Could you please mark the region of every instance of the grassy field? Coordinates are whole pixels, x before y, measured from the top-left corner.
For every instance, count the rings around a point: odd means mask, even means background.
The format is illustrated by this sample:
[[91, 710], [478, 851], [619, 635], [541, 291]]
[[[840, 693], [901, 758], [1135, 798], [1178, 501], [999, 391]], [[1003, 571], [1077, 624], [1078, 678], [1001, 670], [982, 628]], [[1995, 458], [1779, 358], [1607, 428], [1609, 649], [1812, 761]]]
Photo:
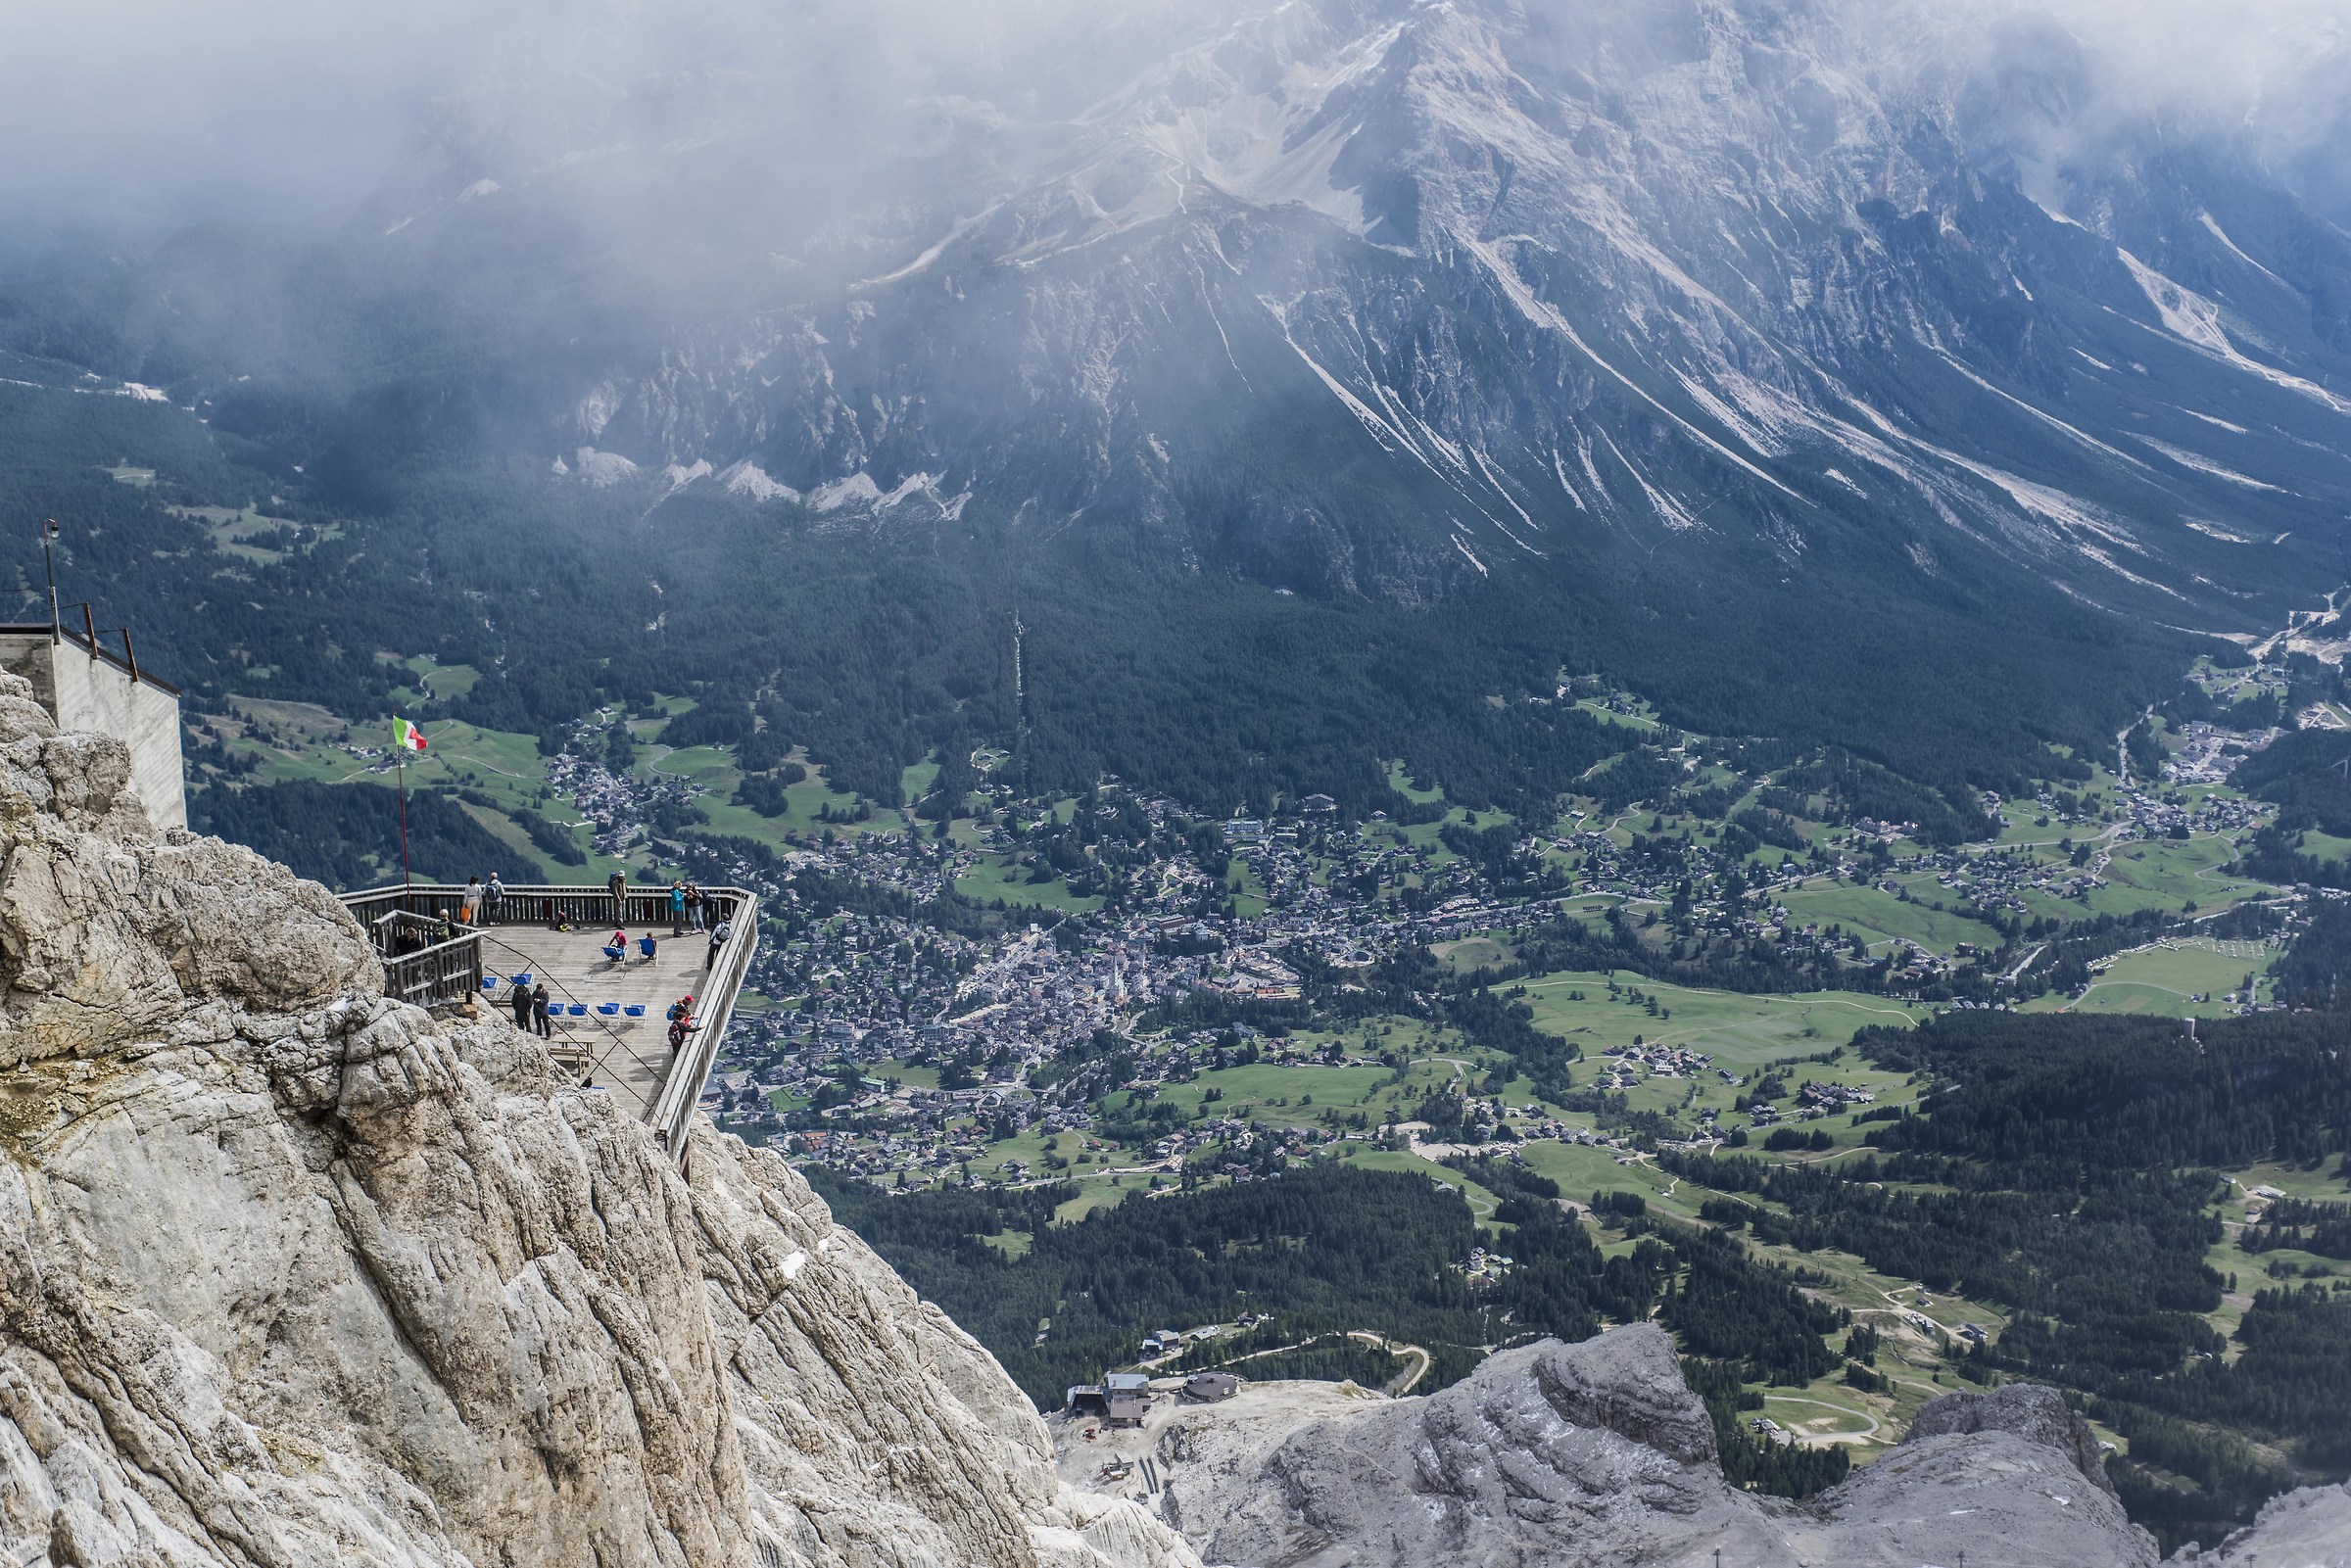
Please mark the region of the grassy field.
[[1252, 919], [1264, 914], [1269, 906], [1263, 882], [1255, 869], [1236, 857], [1227, 871], [1226, 885], [1230, 901], [1237, 916], [1243, 919]]
[[[1378, 1089], [1392, 1074], [1382, 1067], [1283, 1066], [1264, 1063], [1202, 1072], [1190, 1082], [1171, 1085], [1161, 1091], [1159, 1101], [1179, 1107], [1188, 1118], [1205, 1114], [1248, 1119], [1257, 1116], [1306, 1125], [1319, 1110], [1380, 1109]], [[1215, 1102], [1205, 1098], [1212, 1089], [1222, 1097]]]
[[[669, 750], [656, 747], [642, 765], [655, 772], [686, 778], [706, 789], [695, 802], [710, 818], [708, 832], [750, 838], [778, 849], [786, 847], [789, 835], [821, 832], [827, 825], [820, 818], [825, 809], [843, 814], [854, 807], [855, 796], [832, 790], [821, 769], [807, 763], [803, 753], [795, 750], [791, 759], [808, 768], [806, 779], [785, 789], [788, 808], [783, 816], [767, 818], [734, 801], [743, 777], [731, 752], [719, 747], [699, 746]], [[864, 831], [894, 830], [903, 826], [896, 812], [877, 812], [873, 821], [853, 826]]]
[[1845, 1044], [1866, 1023], [1906, 1023], [1924, 1017], [1929, 1010], [1859, 993], [1839, 992], [1758, 995], [1687, 987], [1637, 979], [1622, 972], [1617, 982], [1657, 1000], [1660, 1016], [1651, 1017], [1645, 1007], [1609, 996], [1607, 974], [1569, 972], [1524, 981], [1536, 1027], [1563, 1035], [1582, 1046], [1588, 1059], [1608, 1045], [1631, 1046], [1635, 1037], [1705, 1051], [1728, 1063], [1750, 1068], [1793, 1054], [1810, 1053]]
[[[172, 506], [166, 509], [201, 526], [216, 550], [232, 558], [260, 565], [275, 564], [286, 557], [284, 550], [252, 543], [258, 536], [273, 536], [279, 531], [300, 526], [291, 519], [270, 516], [250, 505], [239, 510], [217, 506]], [[129, 470], [133, 473], [146, 472], [149, 485], [153, 482], [153, 471]], [[116, 478], [124, 481], [124, 471], [117, 469]]]
[[1457, 974], [1468, 974], [1484, 967], [1498, 967], [1511, 961], [1514, 954], [1511, 946], [1499, 938], [1488, 935], [1477, 935], [1454, 941], [1435, 944], [1431, 950], [1439, 961], [1445, 963]]
[[1427, 804], [1443, 798], [1443, 791], [1441, 787], [1422, 789], [1415, 787], [1402, 763], [1398, 761], [1393, 761], [1388, 764], [1387, 781], [1390, 787], [1414, 802], [1420, 804]]
[[1028, 905], [1073, 912], [1089, 912], [1100, 907], [1103, 901], [1098, 895], [1077, 896], [1061, 879], [1039, 883], [1029, 880], [1030, 874], [1007, 857], [991, 856], [954, 881], [955, 890], [964, 897], [986, 903], [999, 899], [1010, 905]]
[[2176, 909], [2190, 901], [2208, 910], [2275, 890], [2265, 884], [2224, 875], [2222, 871], [2238, 853], [2231, 839], [2203, 833], [2184, 840], [2160, 839], [2133, 842], [2116, 847], [2104, 871], [2108, 885], [2091, 893], [2089, 903], [2092, 912], [2126, 914], [2148, 908]]
[[[468, 691], [480, 673], [466, 665], [439, 665], [427, 656], [377, 655], [411, 674], [397, 695], [427, 736], [428, 750], [410, 760], [406, 773], [410, 789], [471, 790], [491, 803], [460, 803], [494, 836], [513, 847], [519, 861], [549, 862], [507, 813], [530, 810], [568, 830], [586, 865], [546, 868], [563, 879], [600, 880], [616, 868], [638, 873], [673, 869], [655, 865], [650, 846], [640, 846], [625, 862], [595, 854], [575, 800], [552, 788], [536, 737], [429, 716], [433, 703]], [[856, 797], [832, 789], [821, 771], [796, 750], [791, 758], [808, 770], [805, 780], [785, 789], [788, 809], [781, 817], [765, 818], [734, 800], [743, 777], [731, 752], [718, 747], [666, 748], [657, 738], [671, 717], [691, 705], [689, 698], [661, 698], [662, 713], [629, 722], [640, 744], [638, 769], [689, 779], [703, 790], [695, 801], [709, 819], [705, 832], [750, 839], [781, 851], [792, 836], [818, 832], [903, 832], [905, 819], [898, 811], [878, 808], [866, 822], [828, 824], [821, 819], [827, 809], [846, 815]], [[389, 746], [389, 717], [350, 722], [317, 705], [232, 694], [227, 718], [207, 721], [231, 751], [257, 758], [262, 782], [308, 780], [331, 784], [392, 783], [386, 757], [354, 757], [352, 745], [383, 751]], [[1100, 901], [1069, 901], [1066, 885], [1026, 889], [1017, 901], [1079, 908], [1091, 908]]]
[[2079, 999], [2048, 994], [2024, 1005], [2026, 1011], [2145, 1014], [2176, 1017], [2224, 1017], [2231, 1011], [2224, 997], [2240, 985], [2248, 973], [2257, 975], [2257, 989], [2267, 982], [2265, 972], [2278, 951], [2273, 943], [2197, 938], [2173, 941], [2116, 956], [2102, 972], [2094, 974], [2088, 991]]
[[1909, 902], [1874, 886], [1851, 886], [1824, 878], [1777, 896], [1798, 926], [1838, 924], [1849, 932], [1857, 932], [1875, 948], [1891, 941], [1910, 942], [1937, 953], [1949, 955], [1961, 941], [1995, 948], [2001, 939], [1993, 928], [1949, 910], [1934, 910], [1932, 902], [1957, 903], [1958, 895], [1938, 885], [1932, 876], [1914, 875], [1895, 879], [1911, 890]]
[[1475, 1215], [1482, 1220], [1490, 1216], [1500, 1205], [1494, 1194], [1454, 1170], [1405, 1152], [1364, 1147], [1347, 1156], [1351, 1163], [1368, 1169], [1398, 1170], [1421, 1174], [1459, 1188]]

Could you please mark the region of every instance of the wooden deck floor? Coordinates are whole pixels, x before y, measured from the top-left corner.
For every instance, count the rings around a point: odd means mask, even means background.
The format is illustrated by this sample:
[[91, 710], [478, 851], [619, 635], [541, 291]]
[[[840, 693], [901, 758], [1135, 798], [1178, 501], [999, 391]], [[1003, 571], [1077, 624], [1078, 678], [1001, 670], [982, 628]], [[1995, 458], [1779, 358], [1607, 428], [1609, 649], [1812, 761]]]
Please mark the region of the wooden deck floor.
[[[586, 1056], [588, 1076], [595, 1086], [624, 1097], [638, 1116], [648, 1114], [671, 1067], [665, 1011], [681, 995], [705, 996], [707, 932], [672, 938], [666, 924], [650, 929], [657, 940], [655, 956], [647, 961], [635, 942], [648, 928], [631, 927], [627, 960], [615, 965], [602, 951], [612, 932], [609, 926], [564, 932], [518, 925], [491, 927], [483, 936], [483, 963], [498, 984], [485, 993], [485, 1003], [510, 1017], [511, 976], [520, 972], [548, 984], [552, 1002], [564, 1005], [564, 1017], [550, 1019], [559, 1055], [568, 1047]], [[600, 1004], [619, 1004], [625, 1010], [615, 1016], [599, 1013]], [[625, 1006], [643, 1005], [643, 1017], [627, 1017]], [[570, 1015], [572, 1005], [587, 1009], [583, 1017]]]

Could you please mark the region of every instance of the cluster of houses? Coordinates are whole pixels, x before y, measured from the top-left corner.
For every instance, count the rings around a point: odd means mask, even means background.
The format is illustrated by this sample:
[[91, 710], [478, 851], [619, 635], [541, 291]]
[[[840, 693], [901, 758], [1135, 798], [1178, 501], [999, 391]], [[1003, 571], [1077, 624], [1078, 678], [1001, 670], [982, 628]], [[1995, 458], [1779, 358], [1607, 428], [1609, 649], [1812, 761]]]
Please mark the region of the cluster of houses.
[[1167, 1395], [1187, 1402], [1220, 1402], [1233, 1397], [1243, 1385], [1243, 1380], [1229, 1371], [1205, 1370], [1176, 1379], [1154, 1379], [1143, 1372], [1108, 1372], [1096, 1383], [1069, 1387], [1064, 1407], [1074, 1419], [1093, 1419], [1110, 1428], [1131, 1428], [1143, 1426], [1157, 1397]]
[[1805, 1079], [1799, 1087], [1796, 1098], [1800, 1115], [1812, 1116], [1828, 1114], [1843, 1107], [1873, 1104], [1876, 1098], [1873, 1091], [1850, 1085]]

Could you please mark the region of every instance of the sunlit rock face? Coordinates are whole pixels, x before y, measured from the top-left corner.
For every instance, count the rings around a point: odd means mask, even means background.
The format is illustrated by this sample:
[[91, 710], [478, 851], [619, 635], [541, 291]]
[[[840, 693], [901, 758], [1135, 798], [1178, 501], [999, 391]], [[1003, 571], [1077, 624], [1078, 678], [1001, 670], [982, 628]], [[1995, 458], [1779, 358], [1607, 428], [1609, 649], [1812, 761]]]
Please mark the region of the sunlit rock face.
[[128, 791], [127, 756], [112, 739], [56, 735], [12, 676], [0, 680], [0, 1547], [14, 1563], [113, 1564], [865, 1564], [1188, 1568], [1189, 1548], [1130, 1504], [1076, 1496], [1055, 1482], [1040, 1422], [989, 1355], [908, 1291], [779, 1161], [701, 1129], [679, 1164], [607, 1097], [571, 1088], [529, 1035], [477, 1017], [436, 1018], [381, 998], [381, 972], [358, 927], [318, 885], [218, 840], [152, 833]]
[[[1925, 1406], [1906, 1439], [1845, 1484], [1799, 1504], [1740, 1491], [1724, 1482], [1708, 1411], [1683, 1382], [1670, 1337], [1653, 1325], [1631, 1325], [1571, 1346], [1552, 1341], [1493, 1355], [1464, 1381], [1428, 1398], [1311, 1402], [1298, 1420], [1281, 1420], [1277, 1392], [1244, 1404], [1203, 1406], [1163, 1433], [1164, 1511], [1211, 1560], [1319, 1568], [1390, 1568], [1448, 1561], [1593, 1568], [1621, 1563], [1707, 1564], [1718, 1549], [1726, 1560], [1787, 1568], [1813, 1562], [1880, 1568], [1958, 1560], [2153, 1568], [2155, 1544], [2124, 1516], [2087, 1427], [2051, 1389], [2016, 1386], [1989, 1396], [1949, 1395]], [[2331, 1516], [2351, 1531], [2351, 1507]]]

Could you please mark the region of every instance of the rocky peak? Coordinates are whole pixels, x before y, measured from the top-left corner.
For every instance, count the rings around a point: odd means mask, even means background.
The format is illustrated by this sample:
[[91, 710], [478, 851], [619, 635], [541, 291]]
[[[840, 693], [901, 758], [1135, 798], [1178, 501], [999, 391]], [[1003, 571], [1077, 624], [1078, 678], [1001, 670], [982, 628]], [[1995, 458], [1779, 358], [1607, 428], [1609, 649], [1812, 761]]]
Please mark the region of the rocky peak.
[[2003, 1431], [2068, 1454], [2085, 1478], [2110, 1496], [2118, 1495], [2106, 1475], [2096, 1437], [2086, 1420], [2070, 1408], [2056, 1390], [2041, 1386], [2013, 1383], [1987, 1394], [1957, 1393], [1943, 1396], [1923, 1406], [1913, 1420], [1906, 1442], [1916, 1443], [1940, 1436]]
[[[1778, 1568], [1834, 1562], [1844, 1568], [1905, 1568], [1957, 1561], [2154, 1568], [2154, 1542], [2130, 1523], [2103, 1475], [2094, 1438], [2052, 1389], [2022, 1386], [1945, 1396], [1924, 1406], [1905, 1440], [1839, 1487], [1799, 1504], [1731, 1489], [1718, 1467], [1710, 1417], [1683, 1381], [1670, 1338], [1645, 1323], [1571, 1345], [1549, 1341], [1491, 1356], [1463, 1381], [1433, 1396], [1396, 1400], [1309, 1398], [1310, 1385], [1268, 1384], [1181, 1414], [1158, 1435], [1161, 1510], [1210, 1560], [1280, 1568], [1393, 1568], [1437, 1562], [1505, 1563], [1530, 1568], [1729, 1562]], [[2335, 1563], [2351, 1548], [2351, 1500], [2330, 1488], [2263, 1518], [2271, 1539], [2303, 1550], [2320, 1542], [2337, 1554], [2291, 1560]], [[2231, 1563], [2272, 1561], [2250, 1538], [2232, 1544]]]
[[478, 1016], [432, 1017], [380, 996], [381, 973], [358, 926], [321, 887], [218, 840], [153, 832], [127, 795], [127, 755], [109, 738], [56, 735], [45, 714], [0, 678], [0, 1552], [9, 1562], [68, 1565], [666, 1565], [986, 1564], [1017, 1568], [1194, 1568], [1190, 1548], [1133, 1505], [1073, 1494], [1053, 1478], [1042, 1425], [989, 1355], [908, 1291], [779, 1160], [698, 1127], [677, 1164], [608, 1096], [572, 1088], [530, 1036]]

